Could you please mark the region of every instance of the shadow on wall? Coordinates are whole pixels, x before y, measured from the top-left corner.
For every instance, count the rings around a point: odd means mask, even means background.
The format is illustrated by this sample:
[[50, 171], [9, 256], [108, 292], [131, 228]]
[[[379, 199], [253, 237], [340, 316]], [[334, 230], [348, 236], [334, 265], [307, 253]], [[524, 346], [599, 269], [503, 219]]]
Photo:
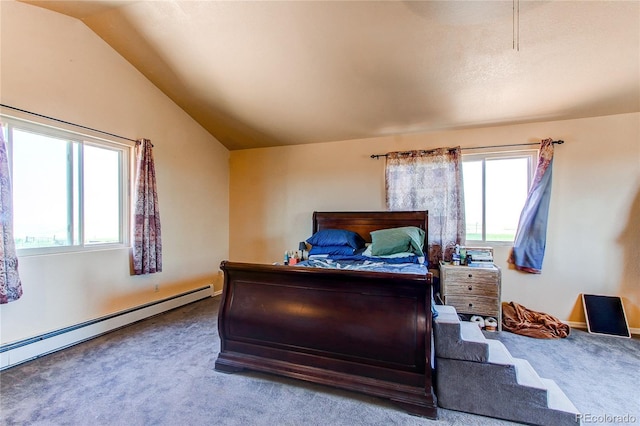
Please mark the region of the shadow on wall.
[[[605, 294], [609, 296], [614, 296], [619, 295], [622, 299], [628, 323], [630, 328], [640, 328], [640, 208], [640, 184], [639, 184], [627, 218], [625, 226], [617, 241], [620, 244], [623, 251], [623, 257], [620, 263], [616, 265], [612, 265], [612, 268], [622, 268], [622, 272], [620, 276], [619, 291], [615, 294]], [[586, 322], [582, 300], [582, 296], [578, 295], [570, 316], [573, 321], [582, 322]]]
[[622, 246], [623, 252], [622, 270], [620, 286], [620, 294], [624, 295], [625, 308], [630, 327], [640, 327], [640, 184], [638, 184], [635, 197], [632, 203], [625, 227], [618, 239], [618, 243]]

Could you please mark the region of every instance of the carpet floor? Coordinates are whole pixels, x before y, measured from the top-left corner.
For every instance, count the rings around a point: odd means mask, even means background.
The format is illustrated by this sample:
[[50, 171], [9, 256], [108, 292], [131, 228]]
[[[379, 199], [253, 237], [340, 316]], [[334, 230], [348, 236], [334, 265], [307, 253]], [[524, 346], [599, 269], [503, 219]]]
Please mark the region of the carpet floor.
[[[227, 374], [215, 371], [213, 366], [219, 350], [217, 315], [220, 296], [196, 302], [83, 343], [0, 372], [0, 424], [5, 425], [260, 425], [469, 425], [508, 425], [514, 423], [440, 408], [438, 420], [431, 420], [407, 414], [387, 401], [355, 393], [270, 375], [250, 372]], [[541, 376], [555, 380], [578, 409], [599, 424], [622, 424], [626, 414], [628, 424], [640, 424], [640, 399], [638, 392], [640, 365], [640, 338], [626, 339], [591, 334], [573, 329], [569, 338], [558, 340], [538, 340], [505, 332], [486, 333], [486, 337], [500, 339], [514, 356], [527, 359]]]

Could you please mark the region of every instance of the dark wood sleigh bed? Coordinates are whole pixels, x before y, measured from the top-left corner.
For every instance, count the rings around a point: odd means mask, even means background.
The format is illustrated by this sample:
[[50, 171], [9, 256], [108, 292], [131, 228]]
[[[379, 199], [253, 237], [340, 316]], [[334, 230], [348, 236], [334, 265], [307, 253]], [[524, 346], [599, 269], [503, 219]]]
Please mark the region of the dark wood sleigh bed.
[[[221, 371], [235, 372], [247, 369], [286, 376], [363, 393], [389, 399], [411, 413], [437, 419], [436, 400], [432, 384], [432, 354], [431, 273], [424, 275], [324, 269], [292, 266], [239, 263], [225, 261], [220, 264], [225, 276], [218, 323], [221, 349], [214, 368]], [[423, 212], [315, 212], [313, 216], [313, 232], [324, 229], [344, 229], [356, 232], [370, 243], [370, 231], [407, 226], [418, 226], [427, 232], [428, 214]]]

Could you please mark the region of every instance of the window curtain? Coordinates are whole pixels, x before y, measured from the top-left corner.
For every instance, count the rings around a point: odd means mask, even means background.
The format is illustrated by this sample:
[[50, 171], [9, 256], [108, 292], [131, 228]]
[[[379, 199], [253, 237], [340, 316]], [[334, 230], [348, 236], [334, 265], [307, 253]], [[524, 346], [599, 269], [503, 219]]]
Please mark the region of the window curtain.
[[456, 244], [462, 244], [465, 238], [462, 168], [460, 147], [454, 148], [441, 148], [429, 151], [391, 152], [387, 154], [385, 172], [386, 202], [388, 210], [429, 210], [429, 226], [426, 244], [428, 244], [428, 258], [430, 267], [436, 268], [439, 261], [445, 259], [450, 260]]
[[546, 243], [546, 234], [552, 182], [552, 168], [554, 149], [552, 139], [546, 139], [541, 142], [539, 159], [534, 179], [528, 193], [519, 221], [513, 247], [508, 258], [508, 262], [514, 265], [516, 269], [530, 273], [541, 274]]
[[135, 153], [136, 159], [135, 196], [134, 219], [133, 270], [135, 275], [149, 274], [162, 271], [162, 253], [161, 230], [154, 164], [152, 150], [153, 146], [150, 140], [141, 139], [136, 142]]
[[4, 131], [0, 125], [0, 238], [0, 304], [5, 304], [19, 299], [23, 293], [21, 282], [18, 271], [18, 259], [16, 253], [13, 235], [13, 215], [11, 177], [9, 171], [7, 150], [4, 138]]

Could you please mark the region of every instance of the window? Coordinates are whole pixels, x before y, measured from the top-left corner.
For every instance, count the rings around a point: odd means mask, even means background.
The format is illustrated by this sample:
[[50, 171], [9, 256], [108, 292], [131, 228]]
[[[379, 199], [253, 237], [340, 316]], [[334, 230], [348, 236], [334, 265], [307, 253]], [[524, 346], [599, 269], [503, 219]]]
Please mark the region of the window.
[[112, 142], [38, 124], [3, 117], [5, 139], [7, 144], [13, 188], [13, 211], [15, 244], [19, 255], [81, 250], [128, 244], [128, 196], [130, 147]]
[[463, 171], [465, 210], [466, 236], [467, 241], [480, 242], [512, 242], [515, 237], [519, 219], [533, 176], [537, 159], [537, 150], [532, 150], [504, 153], [490, 153], [463, 155]]

